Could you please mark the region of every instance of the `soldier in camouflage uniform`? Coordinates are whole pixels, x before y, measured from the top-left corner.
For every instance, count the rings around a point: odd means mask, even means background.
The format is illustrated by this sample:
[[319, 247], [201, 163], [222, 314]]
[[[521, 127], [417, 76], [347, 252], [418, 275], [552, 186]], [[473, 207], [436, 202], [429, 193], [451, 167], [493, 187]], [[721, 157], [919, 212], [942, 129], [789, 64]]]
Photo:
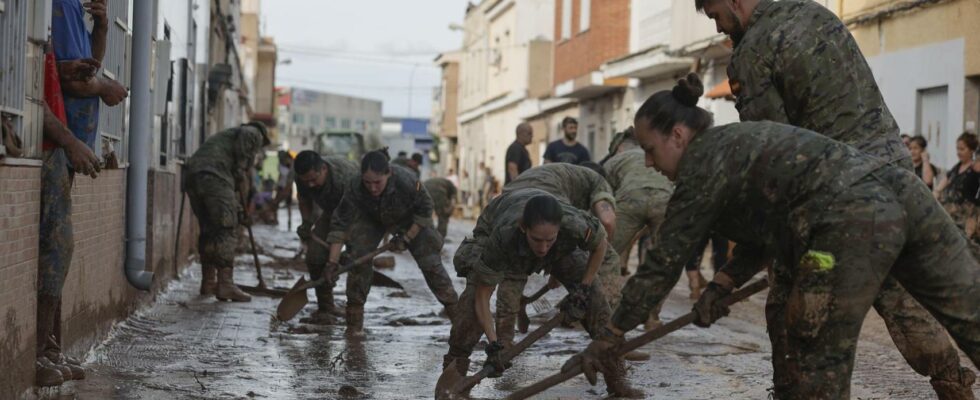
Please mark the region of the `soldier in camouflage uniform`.
[[[325, 271], [329, 257], [329, 248], [321, 243], [329, 234], [332, 213], [339, 205], [351, 181], [360, 178], [358, 166], [343, 156], [334, 156], [322, 157], [315, 152], [307, 150], [299, 153], [294, 162], [294, 168], [297, 178], [299, 207], [303, 223], [297, 228], [297, 234], [307, 247], [306, 264], [312, 280], [320, 279], [325, 273], [333, 275], [333, 271]], [[334, 304], [333, 291], [336, 281], [332, 280], [315, 288], [318, 310], [307, 322], [330, 323], [334, 322], [333, 318], [340, 315]], [[311, 240], [314, 235], [321, 240]]]
[[443, 178], [432, 178], [424, 182], [425, 187], [433, 201], [435, 212], [438, 219], [437, 229], [441, 236], [445, 239], [447, 234], [449, 220], [452, 214], [454, 209], [457, 190], [455, 185], [447, 179]]
[[186, 163], [186, 189], [193, 211], [199, 222], [200, 230], [198, 245], [202, 267], [202, 281], [200, 291], [201, 295], [213, 295], [220, 300], [250, 301], [250, 297], [235, 285], [233, 279], [234, 261], [238, 239], [238, 226], [244, 219], [243, 194], [248, 192], [250, 168], [254, 165], [255, 156], [265, 146], [270, 144], [264, 124], [254, 122], [235, 128], [228, 129], [209, 137]]
[[[328, 268], [337, 268], [342, 246], [346, 243], [352, 256], [356, 258], [374, 250], [387, 233], [392, 233], [397, 250], [408, 249], [417, 263], [430, 289], [451, 318], [458, 298], [451, 281], [443, 266], [440, 254], [444, 242], [432, 225], [433, 204], [424, 186], [409, 169], [389, 165], [387, 154], [380, 151], [371, 151], [363, 157], [359, 175], [350, 180], [340, 204], [333, 212], [327, 241], [331, 244]], [[346, 293], [347, 298], [346, 317], [348, 335], [358, 335], [363, 332], [363, 307], [370, 291], [373, 271], [369, 263], [357, 267], [348, 273]]]
[[[621, 256], [621, 275], [628, 275], [627, 264], [632, 245], [643, 232], [655, 234], [663, 220], [667, 204], [673, 191], [673, 186], [668, 179], [654, 169], [646, 166], [644, 153], [638, 146], [631, 127], [628, 131], [617, 133], [610, 146], [610, 155], [603, 163], [607, 180], [614, 191], [616, 202], [616, 218], [617, 226], [611, 242], [613, 249]], [[651, 313], [644, 327], [651, 329], [658, 325], [660, 304]]]
[[[472, 238], [466, 238], [453, 259], [457, 275], [467, 279], [466, 288], [461, 296], [459, 314], [452, 327], [448, 353], [444, 358], [444, 369], [454, 363], [459, 373], [465, 376], [470, 362], [469, 357], [481, 336], [485, 334], [489, 343], [487, 347], [487, 363], [495, 368], [495, 376], [499, 376], [507, 366], [500, 361], [499, 352], [503, 347], [490, 319], [489, 299], [495, 288], [506, 280], [525, 281], [529, 275], [543, 271], [568, 288], [569, 294], [561, 308], [569, 320], [584, 319], [583, 325], [593, 338], [606, 323], [611, 313], [602, 288], [595, 278], [608, 246], [605, 230], [596, 218], [565, 201], [538, 189], [527, 188], [508, 190], [491, 201], [479, 217]], [[626, 382], [624, 365], [622, 361], [609, 367], [616, 372], [607, 376], [606, 382], [612, 394], [637, 395]]]
[[[866, 153], [912, 171], [910, 156], [902, 142], [897, 124], [887, 107], [866, 61], [846, 26], [830, 11], [816, 2], [801, 0], [778, 1], [754, 0], [734, 2], [730, 0], [696, 0], [696, 7], [715, 21], [719, 31], [729, 34], [735, 45], [728, 73], [733, 94], [737, 97], [736, 105], [742, 121], [769, 120], [799, 126], [856, 147]], [[887, 277], [874, 308], [884, 320], [895, 344], [915, 371], [932, 378], [932, 384], [942, 398], [974, 398], [968, 387], [976, 379], [971, 372], [960, 367], [952, 345], [942, 338], [944, 333], [932, 316], [916, 303], [895, 280]], [[785, 346], [783, 322], [767, 319], [774, 348], [780, 349]], [[770, 307], [766, 315], [779, 316], [789, 294], [770, 291]], [[778, 376], [775, 385], [793, 385], [791, 378]], [[783, 358], [774, 356], [773, 362], [778, 364]]]
[[[612, 190], [602, 175], [588, 168], [566, 163], [550, 163], [527, 170], [503, 187], [503, 193], [531, 188], [539, 189], [567, 202], [580, 210], [589, 211], [600, 220], [607, 232], [615, 231], [615, 202]], [[496, 332], [504, 346], [511, 345], [514, 338], [515, 321], [520, 310], [520, 303], [527, 279], [515, 280], [506, 279], [497, 288], [496, 319]], [[607, 300], [611, 308], [615, 309], [619, 299], [617, 294], [625, 280], [618, 272], [620, 261], [618, 254], [610, 248], [606, 254], [599, 272], [599, 281], [607, 295]]]
[[582, 363], [608, 358], [608, 349], [622, 341], [622, 333], [637, 325], [676, 283], [682, 269], [712, 230], [736, 242], [734, 257], [718, 275], [728, 279], [711, 282], [695, 307], [697, 325], [706, 327], [729, 311], [717, 301], [745, 282], [774, 257], [779, 261], [772, 290], [790, 294], [780, 319], [785, 322], [785, 353], [774, 353], [784, 361], [774, 364], [776, 376], [791, 376], [794, 386], [775, 385], [776, 399], [821, 398], [848, 398], [855, 348], [864, 317], [882, 289], [882, 281], [891, 274], [942, 323], [975, 365], [980, 359], [980, 269], [964, 238], [915, 174], [811, 131], [772, 122], [750, 122], [710, 128], [711, 114], [695, 106], [702, 90], [685, 89], [683, 84], [673, 90], [656, 93], [639, 110], [635, 121], [640, 142], [652, 164], [677, 184], [655, 247], [623, 290], [623, 300], [605, 334], [578, 357]]

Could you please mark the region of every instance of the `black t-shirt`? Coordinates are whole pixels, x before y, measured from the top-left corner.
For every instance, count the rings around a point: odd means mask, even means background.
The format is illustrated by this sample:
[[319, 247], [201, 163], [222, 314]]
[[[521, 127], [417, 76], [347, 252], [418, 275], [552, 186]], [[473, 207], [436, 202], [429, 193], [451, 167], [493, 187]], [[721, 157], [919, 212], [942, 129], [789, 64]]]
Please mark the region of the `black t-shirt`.
[[[920, 164], [914, 167], [915, 174], [921, 179], [923, 179], [924, 164]], [[930, 163], [928, 167], [932, 170], [934, 179], [935, 179], [938, 170], [936, 166]], [[925, 182], [927, 186], [931, 189], [933, 188], [933, 182]]]
[[960, 163], [957, 163], [947, 174], [947, 178], [949, 183], [945, 190], [944, 194], [947, 202], [961, 204], [967, 202], [971, 202], [975, 204], [980, 203], [978, 200], [978, 191], [980, 191], [980, 173], [974, 172], [972, 168], [968, 168], [965, 172], [959, 173]]
[[508, 167], [507, 163], [514, 163], [517, 165], [518, 175], [519, 175], [531, 167], [531, 162], [529, 153], [525, 146], [517, 141], [515, 141], [508, 147], [505, 158], [505, 184], [510, 182], [511, 178], [507, 172]]
[[573, 146], [568, 146], [560, 139], [553, 142], [548, 145], [544, 154], [544, 159], [550, 162], [556, 162], [576, 164], [591, 160], [590, 152], [580, 143], [577, 143]]

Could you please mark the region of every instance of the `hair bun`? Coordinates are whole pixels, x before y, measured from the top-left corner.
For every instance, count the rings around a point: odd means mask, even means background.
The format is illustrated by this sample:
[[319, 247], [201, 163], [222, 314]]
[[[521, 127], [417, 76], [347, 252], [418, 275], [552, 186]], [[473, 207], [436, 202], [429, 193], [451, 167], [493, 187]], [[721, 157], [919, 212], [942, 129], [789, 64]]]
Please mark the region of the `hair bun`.
[[678, 81], [676, 86], [672, 90], [672, 95], [677, 101], [686, 106], [691, 107], [696, 107], [698, 100], [704, 93], [704, 87], [698, 75], [694, 73], [689, 73], [685, 78]]

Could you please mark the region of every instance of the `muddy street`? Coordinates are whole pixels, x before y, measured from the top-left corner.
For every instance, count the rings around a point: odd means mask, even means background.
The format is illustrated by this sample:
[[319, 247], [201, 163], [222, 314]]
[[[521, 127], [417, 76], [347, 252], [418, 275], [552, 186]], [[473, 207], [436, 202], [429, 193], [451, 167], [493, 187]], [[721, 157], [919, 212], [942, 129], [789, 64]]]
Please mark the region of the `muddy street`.
[[[366, 309], [367, 337], [361, 340], [345, 340], [343, 326], [311, 325], [293, 321], [281, 324], [272, 318], [278, 299], [256, 296], [251, 303], [221, 303], [198, 296], [199, 268], [195, 265], [158, 297], [154, 304], [115, 326], [109, 338], [87, 355], [88, 378], [45, 393], [45, 398], [112, 399], [292, 399], [339, 398], [382, 399], [431, 398], [449, 335], [449, 321], [437, 315], [441, 308], [429, 291], [408, 253], [395, 255], [396, 268], [384, 272], [405, 286], [407, 291], [373, 287]], [[647, 346], [652, 360], [631, 364], [630, 377], [652, 399], [764, 399], [771, 382], [770, 349], [762, 321], [764, 295], [758, 295], [733, 308], [732, 315], [710, 329], [685, 328]], [[888, 339], [880, 320], [872, 314], [866, 323], [853, 382], [853, 396], [862, 399], [920, 399], [933, 397], [927, 378], [916, 375], [905, 363]], [[557, 371], [563, 361], [587, 344], [583, 331], [559, 328], [518, 358], [503, 378], [483, 382], [471, 392], [475, 398], [497, 398]], [[304, 273], [302, 261], [293, 261], [298, 244], [295, 234], [286, 231], [284, 217], [281, 226], [255, 226], [268, 285], [288, 287]], [[581, 377], [544, 393], [540, 398], [604, 398], [604, 386], [592, 387]], [[686, 280], [682, 279], [663, 310], [665, 321], [690, 310]], [[453, 220], [442, 260], [451, 271], [451, 256], [472, 223]], [[240, 254], [236, 273], [239, 283], [255, 284], [251, 257]], [[545, 297], [552, 304], [557, 304], [564, 290], [556, 290]], [[547, 317], [547, 313], [532, 314], [532, 329]], [[536, 289], [546, 281], [535, 275], [527, 289]], [[483, 353], [477, 350], [471, 372], [482, 363]], [[298, 317], [307, 316], [316, 305], [310, 290], [311, 303]], [[344, 284], [342, 278], [335, 291], [342, 302]], [[457, 289], [462, 290], [463, 281], [456, 278]]]

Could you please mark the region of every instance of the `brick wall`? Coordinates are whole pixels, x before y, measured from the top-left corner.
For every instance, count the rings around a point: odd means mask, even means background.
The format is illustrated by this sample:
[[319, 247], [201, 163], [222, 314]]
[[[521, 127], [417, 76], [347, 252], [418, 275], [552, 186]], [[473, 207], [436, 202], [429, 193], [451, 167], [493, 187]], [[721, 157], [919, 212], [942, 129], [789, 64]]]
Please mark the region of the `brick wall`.
[[0, 398], [15, 398], [32, 385], [34, 378], [34, 365], [36, 318], [36, 277], [37, 273], [40, 171], [39, 167], [16, 167], [0, 164], [0, 320], [0, 371], [4, 371], [0, 376]]
[[589, 29], [584, 32], [579, 32], [580, 0], [572, 0], [572, 33], [570, 39], [561, 40], [563, 0], [555, 0], [555, 36], [554, 81], [556, 85], [597, 70], [604, 62], [629, 54], [630, 20], [630, 0], [592, 0]]
[[105, 335], [114, 320], [126, 316], [135, 306], [134, 301], [140, 293], [129, 286], [123, 273], [123, 264], [125, 256], [125, 169], [105, 171], [96, 179], [76, 175], [72, 191], [72, 217], [75, 245], [72, 263], [65, 284], [62, 303], [62, 345], [71, 353], [78, 354], [93, 345]]

